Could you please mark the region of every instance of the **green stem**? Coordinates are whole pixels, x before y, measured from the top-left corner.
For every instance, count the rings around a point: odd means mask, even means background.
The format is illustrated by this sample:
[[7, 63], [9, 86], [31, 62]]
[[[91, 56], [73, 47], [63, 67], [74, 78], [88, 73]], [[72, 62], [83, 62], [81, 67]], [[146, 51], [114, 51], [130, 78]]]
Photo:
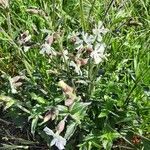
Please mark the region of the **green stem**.
[[94, 64], [93, 66], [91, 61], [89, 61], [88, 72], [88, 80], [90, 81], [88, 91], [88, 96], [91, 97], [92, 92], [94, 88], [96, 77], [98, 70], [98, 66], [96, 66], [96, 71], [94, 68]]
[[32, 113], [21, 105], [20, 104], [16, 104], [17, 107], [20, 108], [20, 109], [28, 114], [30, 114]]
[[89, 98], [91, 94], [91, 59], [89, 59], [88, 70], [88, 79], [90, 83], [89, 82], [88, 93]]
[[8, 8], [4, 11], [6, 11], [6, 18], [8, 30], [9, 35], [12, 37], [12, 33], [11, 22], [10, 13], [10, 9]]
[[56, 22], [55, 17], [55, 0], [53, 0], [52, 3], [52, 23], [54, 30], [55, 28], [55, 20]]
[[81, 22], [83, 30], [86, 31], [86, 25], [84, 16], [83, 5], [83, 0], [80, 0], [80, 10]]
[[137, 79], [135, 83], [127, 96], [124, 102], [125, 109], [127, 107], [130, 101], [130, 98], [133, 92], [136, 88], [138, 84], [141, 80], [141, 78], [143, 78], [149, 69], [149, 68], [145, 70], [143, 74], [143, 71], [142, 73]]
[[[20, 104], [17, 103], [16, 106], [20, 109], [28, 114], [32, 115], [30, 114], [32, 113]], [[39, 115], [38, 117], [41, 119], [43, 119], [43, 116]]]
[[104, 23], [106, 18], [106, 17], [114, 1], [115, 0], [111, 0], [104, 14], [103, 21]]
[[93, 0], [93, 2], [91, 8], [89, 12], [88, 19], [86, 20], [89, 20], [93, 10], [96, 0]]

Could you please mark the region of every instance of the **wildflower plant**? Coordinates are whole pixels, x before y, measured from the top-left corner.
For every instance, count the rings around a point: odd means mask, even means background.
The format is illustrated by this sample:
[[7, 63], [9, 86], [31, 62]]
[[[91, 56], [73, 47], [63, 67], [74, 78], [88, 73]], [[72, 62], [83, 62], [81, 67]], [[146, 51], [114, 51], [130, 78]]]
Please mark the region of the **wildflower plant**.
[[[55, 60], [57, 56], [58, 57], [60, 58], [60, 62], [61, 62], [65, 63], [61, 67], [62, 69], [67, 71], [67, 73], [71, 74], [73, 73], [72, 79], [75, 76], [79, 76], [77, 80], [81, 78], [83, 79], [81, 80], [87, 80], [87, 94], [86, 92], [84, 97], [89, 98], [91, 93], [94, 88], [93, 86], [95, 81], [96, 81], [94, 76], [89, 73], [92, 72], [96, 75], [98, 70], [93, 70], [94, 66], [98, 65], [105, 60], [106, 60], [106, 55], [107, 57], [105, 50], [106, 47], [102, 39], [100, 42], [99, 37], [103, 38], [103, 36], [106, 32], [103, 26], [102, 25], [103, 31], [96, 35], [94, 31], [92, 35], [84, 32], [81, 32], [73, 33], [71, 37], [69, 34], [68, 39], [70, 45], [70, 41], [72, 45], [72, 49], [71, 51], [63, 49], [61, 50], [63, 51], [50, 50], [50, 47], [52, 43], [52, 39], [51, 38], [50, 43], [45, 43], [49, 45], [48, 50], [44, 50], [45, 52], [50, 51], [50, 53], [45, 53], [49, 55], [51, 55], [51, 61]], [[67, 117], [68, 115], [72, 118], [65, 120], [69, 123], [71, 121], [75, 128], [80, 124], [82, 124], [82, 121], [86, 115], [86, 109], [90, 106], [91, 102], [88, 98], [84, 103], [81, 95], [78, 95], [78, 89], [76, 89], [76, 83], [75, 79], [72, 80], [73, 87], [71, 87], [67, 84], [64, 82], [68, 80], [66, 78], [65, 81], [61, 79], [58, 83], [58, 86], [62, 89], [65, 97], [64, 98], [64, 106], [59, 106], [55, 108], [57, 109], [61, 108], [66, 109], [66, 113], [63, 114], [63, 116]], [[65, 139], [58, 135], [58, 131], [54, 134], [52, 130], [46, 127], [44, 130], [47, 134], [53, 136], [54, 139], [51, 142], [51, 146], [55, 144], [55, 146], [59, 149], [63, 149], [68, 139], [65, 140]], [[69, 134], [69, 139], [73, 133], [71, 132], [75, 132], [75, 129], [72, 129]], [[65, 135], [68, 134], [69, 127], [68, 127]], [[64, 130], [65, 123], [64, 125], [63, 123], [63, 128], [61, 132]], [[71, 67], [73, 67], [73, 72], [71, 71]], [[95, 31], [97, 29], [92, 29]], [[74, 41], [72, 42], [73, 37]], [[57, 43], [57, 41], [54, 42]], [[42, 51], [43, 53], [43, 48]], [[59, 55], [54, 55], [57, 54]]]
[[[97, 37], [103, 36], [102, 32], [98, 35], [94, 33], [90, 34], [85, 32], [80, 32], [74, 33], [69, 37], [68, 35], [68, 45], [71, 45], [72, 49], [68, 49], [67, 45], [64, 46], [61, 40], [62, 33], [58, 32], [51, 32], [51, 34], [47, 33], [48, 34], [44, 40], [43, 44], [39, 48], [39, 52], [52, 69], [58, 71], [58, 76], [60, 81], [58, 81], [58, 85], [54, 85], [56, 89], [55, 93], [56, 92], [58, 96], [58, 101], [54, 99], [53, 103], [49, 102], [45, 102], [47, 101], [41, 97], [38, 97], [34, 92], [30, 94], [32, 98], [38, 102], [31, 110], [29, 120], [32, 120], [31, 127], [31, 133], [34, 134], [37, 127], [38, 123], [43, 127], [43, 131], [48, 135], [54, 137], [50, 143], [50, 147], [54, 145], [59, 149], [64, 149], [67, 142], [71, 137], [76, 130], [75, 129], [79, 126], [86, 115], [86, 109], [90, 106], [91, 102], [89, 98], [91, 93], [94, 88], [88, 89], [95, 80], [92, 74], [90, 74], [91, 70], [95, 75], [97, 70], [94, 72], [93, 67], [100, 64], [106, 58], [106, 54], [105, 49], [106, 47], [102, 40], [101, 41], [97, 40]], [[23, 76], [17, 76], [10, 79], [10, 85], [12, 90], [11, 93], [16, 94], [18, 93], [17, 88], [23, 86], [23, 83], [19, 81]], [[29, 30], [20, 35], [19, 44], [25, 47], [27, 42], [33, 39], [29, 34]], [[62, 118], [63, 115], [64, 119], [57, 125], [55, 134], [49, 127], [44, 127], [43, 125], [50, 121], [56, 121]], [[84, 97], [87, 97], [86, 102], [82, 97], [83, 95], [77, 93], [81, 82], [81, 85], [84, 79], [86, 84], [87, 92], [84, 93]], [[56, 73], [54, 71], [46, 70], [49, 76]], [[54, 108], [47, 108], [45, 111], [44, 108], [50, 106]], [[24, 50], [24, 53], [28, 53], [30, 51]], [[64, 71], [68, 73], [65, 77], [64, 75]], [[60, 135], [63, 131], [64, 137]], [[74, 42], [71, 42], [72, 38], [74, 38]], [[60, 89], [64, 92], [61, 94]], [[37, 109], [41, 109], [40, 113]], [[69, 78], [72, 78], [71, 81], [69, 81]], [[82, 80], [78, 83], [77, 82], [78, 80]], [[46, 113], [44, 116], [41, 114]], [[57, 65], [54, 65], [56, 61]], [[55, 76], [51, 78], [55, 79]], [[43, 92], [46, 94], [47, 96], [47, 92]], [[30, 52], [33, 50], [31, 48]]]

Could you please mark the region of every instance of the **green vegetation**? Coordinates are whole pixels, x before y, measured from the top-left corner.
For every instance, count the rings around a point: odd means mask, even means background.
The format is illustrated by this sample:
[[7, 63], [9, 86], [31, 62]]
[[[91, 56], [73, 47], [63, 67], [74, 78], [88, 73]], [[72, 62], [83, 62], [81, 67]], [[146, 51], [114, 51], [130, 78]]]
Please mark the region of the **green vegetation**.
[[150, 0], [144, 0], [48, 0], [0, 0], [0, 149], [30, 149], [49, 150], [47, 149], [86, 150], [126, 150], [130, 149], [145, 150], [150, 150], [150, 44], [150, 13]]

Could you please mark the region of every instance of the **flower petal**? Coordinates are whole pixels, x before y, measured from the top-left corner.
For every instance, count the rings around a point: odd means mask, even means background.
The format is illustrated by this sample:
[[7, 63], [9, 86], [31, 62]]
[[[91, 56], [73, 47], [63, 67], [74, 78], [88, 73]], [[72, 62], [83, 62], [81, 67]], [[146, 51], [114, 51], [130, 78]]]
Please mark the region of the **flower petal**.
[[57, 149], [61, 150], [65, 149], [64, 145], [62, 143], [56, 142], [56, 144], [55, 145], [59, 148]]
[[64, 149], [64, 147], [66, 144], [66, 139], [61, 136], [58, 135], [56, 138], [57, 138], [57, 140], [55, 144], [58, 148], [60, 150]]
[[58, 140], [55, 138], [51, 141], [50, 147], [51, 146], [52, 146], [56, 144]]
[[46, 134], [49, 135], [53, 136], [54, 138], [55, 135], [53, 131], [47, 127], [46, 127], [42, 130], [45, 131]]

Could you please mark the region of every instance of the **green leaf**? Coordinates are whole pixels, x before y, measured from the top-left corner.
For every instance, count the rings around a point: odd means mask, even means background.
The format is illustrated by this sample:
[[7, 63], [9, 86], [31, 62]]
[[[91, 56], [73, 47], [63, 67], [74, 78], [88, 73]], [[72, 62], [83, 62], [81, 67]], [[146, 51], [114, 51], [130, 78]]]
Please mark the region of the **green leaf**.
[[86, 110], [87, 106], [91, 104], [91, 103], [76, 102], [75, 105], [74, 103], [70, 111], [71, 115], [71, 117], [75, 120], [77, 120], [75, 121], [79, 124], [81, 124], [81, 123], [80, 119], [81, 121], [82, 117], [83, 119], [86, 114]]
[[103, 111], [103, 112], [100, 113], [98, 117], [99, 118], [107, 117], [108, 113]]
[[68, 112], [68, 108], [67, 107], [62, 105], [58, 105], [57, 108], [60, 112], [67, 113]]
[[5, 149], [10, 150], [23, 149], [29, 149], [29, 146], [15, 145], [2, 144], [3, 147], [0, 147], [0, 149], [7, 150]]
[[4, 110], [5, 110], [11, 107], [15, 102], [16, 101], [12, 100], [7, 102], [5, 108], [4, 106]]
[[41, 104], [45, 104], [46, 102], [47, 101], [43, 98], [38, 96], [34, 93], [31, 93], [32, 98], [37, 101], [37, 102]]
[[32, 120], [31, 129], [31, 133], [34, 135], [36, 127], [37, 127], [37, 123], [39, 118], [39, 116], [34, 116], [36, 117]]
[[29, 62], [24, 59], [23, 62], [26, 68], [27, 72], [31, 78], [32, 80], [33, 78], [32, 73], [33, 69], [32, 66], [28, 63]]
[[76, 112], [81, 112], [87, 109], [85, 108], [92, 103], [89, 103], [77, 102], [75, 103], [74, 104], [71, 108], [71, 114], [78, 113]]
[[81, 115], [78, 113], [76, 113], [73, 115], [70, 116], [75, 120], [77, 124], [81, 124], [81, 120], [80, 122], [81, 118]]
[[4, 102], [5, 104], [4, 110], [5, 108], [5, 110], [9, 108], [14, 104], [15, 104], [15, 100], [12, 98], [8, 96], [0, 95], [0, 101]]
[[67, 126], [67, 131], [66, 129], [65, 137], [64, 138], [68, 140], [69, 140], [74, 133], [77, 125], [74, 121], [72, 124], [71, 122], [71, 124]]
[[150, 141], [149, 141], [145, 139], [143, 140], [144, 150], [150, 150]]

